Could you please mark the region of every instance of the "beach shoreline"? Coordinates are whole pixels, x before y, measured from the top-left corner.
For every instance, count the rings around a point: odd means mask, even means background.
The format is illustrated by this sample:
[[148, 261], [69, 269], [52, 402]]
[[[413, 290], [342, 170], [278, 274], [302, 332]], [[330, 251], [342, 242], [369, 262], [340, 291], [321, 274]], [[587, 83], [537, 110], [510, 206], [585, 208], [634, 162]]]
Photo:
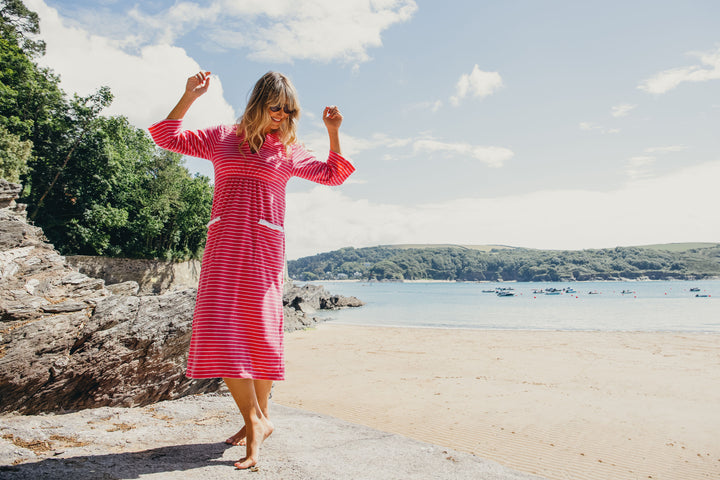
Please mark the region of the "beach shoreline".
[[329, 322], [311, 330], [286, 335], [287, 380], [276, 384], [273, 400], [280, 404], [326, 414], [348, 421], [484, 457], [515, 469], [553, 479], [629, 479], [640, 478], [695, 479], [720, 477], [720, 448], [714, 436], [720, 429], [720, 335], [709, 333], [489, 330], [471, 330], [337, 325]]

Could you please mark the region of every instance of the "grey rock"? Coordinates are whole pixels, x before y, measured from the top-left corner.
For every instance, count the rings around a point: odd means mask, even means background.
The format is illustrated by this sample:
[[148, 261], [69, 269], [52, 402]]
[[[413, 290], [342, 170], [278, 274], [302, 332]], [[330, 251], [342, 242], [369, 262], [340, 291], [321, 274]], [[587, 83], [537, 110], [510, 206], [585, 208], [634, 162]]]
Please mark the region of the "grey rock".
[[16, 411], [27, 414], [52, 411], [62, 411], [104, 406], [139, 406], [196, 393], [216, 391], [220, 385], [220, 379], [197, 381], [185, 377], [184, 373], [196, 291], [187, 290], [159, 296], [110, 296], [99, 302], [91, 316], [85, 311], [41, 317], [3, 335], [2, 344], [6, 353], [0, 360], [0, 395], [3, 399], [1, 411]]
[[80, 311], [90, 307], [85, 302], [66, 301], [61, 303], [55, 304], [45, 305], [41, 307], [41, 310], [46, 313], [68, 313]]
[[65, 259], [44, 240], [42, 230], [27, 223], [25, 217], [11, 208], [1, 208], [0, 213], [0, 396], [0, 411], [28, 413], [75, 410], [89, 407], [142, 405], [194, 393], [216, 391], [220, 380], [193, 381], [184, 376], [196, 290], [179, 291], [160, 296], [137, 297], [137, 283], [116, 286], [112, 291], [106, 288], [103, 280], [90, 277], [65, 263]]
[[323, 286], [307, 284], [302, 286], [297, 286], [288, 281], [283, 294], [283, 301], [284, 305], [288, 305], [298, 310], [302, 310], [301, 303], [307, 309], [311, 308], [317, 310], [322, 308], [321, 303], [321, 298], [328, 298], [330, 295]]
[[299, 286], [289, 281], [285, 284], [283, 298], [285, 325], [285, 332], [308, 328], [325, 320], [321, 318], [308, 316], [320, 310], [324, 310], [361, 306], [365, 303], [354, 297], [345, 297], [338, 295], [331, 295], [323, 286], [307, 284]]
[[359, 307], [364, 305], [364, 302], [353, 296], [349, 297], [342, 296], [338, 295], [333, 295], [329, 297], [321, 299], [321, 308], [326, 309], [334, 309], [352, 307]]
[[6, 208], [12, 206], [13, 202], [18, 198], [22, 190], [22, 185], [15, 183], [8, 182], [7, 180], [0, 178], [0, 208]]
[[111, 285], [106, 285], [106, 287], [113, 295], [126, 296], [135, 296], [139, 294], [140, 288], [139, 284], [134, 281], [128, 281], [124, 282]]

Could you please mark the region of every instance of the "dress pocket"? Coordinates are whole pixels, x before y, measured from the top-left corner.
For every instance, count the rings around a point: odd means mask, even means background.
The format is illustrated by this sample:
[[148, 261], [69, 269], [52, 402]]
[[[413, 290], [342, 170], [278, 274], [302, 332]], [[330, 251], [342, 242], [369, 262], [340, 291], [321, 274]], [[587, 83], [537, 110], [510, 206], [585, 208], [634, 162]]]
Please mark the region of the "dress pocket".
[[260, 219], [258, 222], [259, 224], [276, 231], [282, 233], [284, 233], [284, 229], [281, 225], [274, 224], [263, 219]]
[[266, 267], [266, 271], [273, 282], [281, 280], [285, 265], [284, 236], [284, 228], [261, 218], [258, 222], [258, 242], [254, 246], [255, 254], [254, 258], [260, 263]]

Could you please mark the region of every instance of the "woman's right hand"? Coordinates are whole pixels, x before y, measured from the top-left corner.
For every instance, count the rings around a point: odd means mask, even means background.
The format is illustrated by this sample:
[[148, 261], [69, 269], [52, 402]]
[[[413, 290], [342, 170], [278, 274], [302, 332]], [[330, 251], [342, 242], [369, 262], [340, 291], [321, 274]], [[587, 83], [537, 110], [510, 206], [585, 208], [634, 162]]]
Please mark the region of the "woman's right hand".
[[195, 75], [189, 78], [186, 83], [186, 93], [198, 97], [204, 94], [208, 90], [210, 82], [210, 71], [206, 72], [200, 71]]
[[171, 111], [168, 115], [166, 119], [183, 119], [190, 107], [196, 99], [202, 95], [208, 90], [210, 82], [210, 72], [204, 72], [202, 71], [187, 79], [186, 85], [186, 89], [178, 103]]

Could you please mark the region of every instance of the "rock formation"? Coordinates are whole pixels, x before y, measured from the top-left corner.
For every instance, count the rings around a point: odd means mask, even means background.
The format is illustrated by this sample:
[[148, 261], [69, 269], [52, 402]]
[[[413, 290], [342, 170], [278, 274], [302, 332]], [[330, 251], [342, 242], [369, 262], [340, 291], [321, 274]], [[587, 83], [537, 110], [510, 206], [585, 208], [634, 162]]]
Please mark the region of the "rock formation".
[[364, 303], [355, 297], [347, 297], [336, 295], [331, 295], [324, 287], [317, 285], [309, 285], [297, 286], [288, 281], [285, 285], [283, 296], [285, 331], [288, 332], [311, 327], [320, 321], [317, 317], [309, 316], [320, 310], [333, 310], [341, 308], [362, 306]]
[[[135, 281], [106, 286], [104, 280], [86, 276], [68, 264], [43, 237], [42, 230], [27, 223], [22, 206], [14, 203], [22, 187], [1, 180], [0, 186], [0, 251], [0, 412], [16, 411], [28, 414], [105, 406], [139, 406], [200, 392], [213, 392], [222, 386], [220, 379], [192, 380], [184, 376], [196, 289], [173, 289], [161, 295], [138, 295], [140, 287]], [[285, 309], [287, 331], [306, 327], [317, 321], [306, 314], [313, 309], [362, 304], [356, 299], [345, 300], [331, 296], [322, 287], [294, 288], [289, 284]]]

